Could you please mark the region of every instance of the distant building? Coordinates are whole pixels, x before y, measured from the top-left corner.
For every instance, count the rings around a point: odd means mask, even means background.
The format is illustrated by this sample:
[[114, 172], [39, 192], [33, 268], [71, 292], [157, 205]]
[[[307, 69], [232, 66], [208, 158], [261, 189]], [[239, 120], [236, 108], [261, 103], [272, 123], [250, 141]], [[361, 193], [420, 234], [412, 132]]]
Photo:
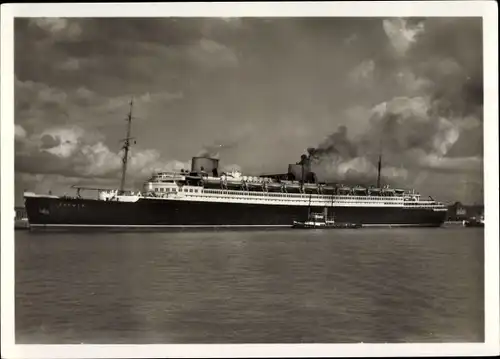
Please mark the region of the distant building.
[[15, 207], [15, 220], [21, 220], [27, 218], [27, 213], [25, 207]]
[[15, 229], [28, 229], [29, 225], [28, 221], [27, 214], [25, 207], [15, 207], [15, 214], [14, 225]]
[[476, 217], [484, 214], [484, 205], [464, 205], [459, 202], [455, 202], [454, 204], [448, 207], [448, 221], [461, 221], [472, 217]]

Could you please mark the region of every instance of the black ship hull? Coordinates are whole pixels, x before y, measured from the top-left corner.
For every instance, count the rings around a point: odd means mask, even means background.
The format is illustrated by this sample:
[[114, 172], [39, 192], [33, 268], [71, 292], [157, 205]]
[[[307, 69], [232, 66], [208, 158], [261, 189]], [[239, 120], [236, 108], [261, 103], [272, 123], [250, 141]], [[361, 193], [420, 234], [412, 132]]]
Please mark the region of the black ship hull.
[[[324, 211], [324, 207], [313, 207], [285, 205], [255, 204], [149, 199], [140, 199], [136, 202], [123, 202], [73, 198], [25, 197], [25, 204], [31, 229], [111, 228], [118, 229], [147, 229], [178, 228], [265, 227], [290, 227], [294, 221], [299, 221], [308, 215], [309, 210]], [[328, 207], [329, 215], [334, 215], [337, 222], [360, 224], [364, 227], [375, 226], [415, 226], [438, 227], [444, 223], [447, 211], [436, 211], [431, 208], [373, 207], [346, 207]]]

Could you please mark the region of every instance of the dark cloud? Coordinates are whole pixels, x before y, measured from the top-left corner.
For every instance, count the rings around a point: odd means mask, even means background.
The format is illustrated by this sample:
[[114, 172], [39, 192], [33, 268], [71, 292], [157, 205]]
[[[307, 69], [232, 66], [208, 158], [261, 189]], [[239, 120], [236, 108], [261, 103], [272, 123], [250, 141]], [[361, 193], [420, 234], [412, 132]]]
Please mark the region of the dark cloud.
[[49, 149], [60, 145], [61, 143], [60, 139], [57, 139], [50, 135], [43, 135], [41, 138], [41, 144], [40, 149]]
[[[76, 83], [93, 91], [97, 91], [114, 96], [127, 88], [141, 89], [140, 92], [153, 91], [164, 90], [180, 85], [174, 80], [179, 76], [188, 75], [192, 71], [203, 73], [221, 68], [238, 66], [238, 56], [228, 47], [212, 39], [203, 37], [203, 20], [177, 19], [101, 18], [97, 19], [60, 19], [57, 26], [38, 26], [35, 19], [20, 19], [16, 21], [16, 43], [15, 47], [16, 65], [16, 74], [20, 80], [28, 79], [64, 88], [73, 88]], [[81, 30], [74, 36], [57, 36], [75, 27]], [[29, 54], [37, 52], [38, 60], [35, 64]], [[53, 27], [58, 30], [51, 31]]]
[[[481, 157], [482, 102], [481, 23], [476, 19], [285, 18], [154, 18], [38, 19], [15, 20], [15, 121], [22, 129], [16, 128], [16, 173], [43, 174], [47, 184], [61, 174], [74, 178], [117, 178], [117, 168], [109, 169], [100, 163], [113, 164], [119, 154], [130, 98], [134, 98], [133, 134], [138, 138], [136, 166], [144, 165], [146, 170], [134, 172], [139, 176], [167, 164], [188, 165], [190, 158], [202, 150], [221, 157], [222, 162], [251, 174], [286, 171], [288, 163], [295, 163], [307, 146], [313, 144], [323, 153], [319, 172], [334, 179], [375, 179], [381, 128], [388, 127], [384, 150], [384, 178], [402, 185], [412, 185], [413, 171], [437, 171], [438, 163], [449, 169], [463, 162], [443, 162], [446, 157], [461, 159]], [[50, 143], [40, 138], [75, 126], [82, 129], [73, 153], [70, 143]], [[457, 129], [459, 138], [450, 137]], [[330, 151], [333, 157], [324, 161]], [[467, 135], [477, 140], [468, 142]], [[447, 121], [433, 121], [441, 117]]]
[[[383, 154], [386, 183], [408, 184], [408, 177], [415, 177], [419, 171], [430, 171], [448, 173], [480, 173], [482, 169], [482, 69], [481, 22], [477, 19], [450, 20], [444, 19], [390, 19], [383, 22], [384, 29], [394, 51], [392, 75], [387, 78], [397, 79], [396, 86], [401, 92], [395, 96], [366, 111], [357, 110], [353, 112], [365, 117], [366, 128], [357, 136], [349, 138], [345, 126], [334, 132], [324, 141], [310, 151], [317, 171], [327, 178], [335, 178], [347, 181], [365, 182], [366, 177], [373, 179], [376, 175], [376, 169], [379, 153]], [[351, 79], [368, 82], [372, 85], [375, 66], [369, 66], [365, 60], [351, 71]], [[449, 46], [446, 41], [449, 37], [453, 39]]]
[[444, 114], [453, 115], [464, 115], [477, 111], [477, 107], [482, 107], [483, 103], [482, 28], [482, 18], [471, 18], [449, 19], [438, 18], [425, 20], [425, 31], [417, 35], [417, 40], [415, 44], [410, 50], [410, 56], [420, 65], [415, 67], [415, 71], [418, 75], [433, 79], [435, 87], [433, 95], [436, 100], [443, 103], [440, 109]]

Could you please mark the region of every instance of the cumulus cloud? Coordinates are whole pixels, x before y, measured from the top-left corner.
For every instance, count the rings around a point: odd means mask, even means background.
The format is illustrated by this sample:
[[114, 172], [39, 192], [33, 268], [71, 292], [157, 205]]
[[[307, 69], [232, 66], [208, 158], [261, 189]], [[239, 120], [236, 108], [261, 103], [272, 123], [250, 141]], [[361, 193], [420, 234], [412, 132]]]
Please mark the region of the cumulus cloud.
[[29, 191], [42, 194], [48, 194], [49, 192], [55, 195], [74, 195], [75, 193], [71, 186], [81, 186], [105, 188], [112, 189], [116, 189], [116, 180], [109, 178], [89, 178], [75, 177], [58, 174], [36, 173], [15, 172], [16, 183], [20, 185], [19, 191]]
[[358, 38], [357, 34], [354, 33], [345, 38], [344, 42], [349, 45], [355, 42]]
[[14, 129], [15, 133], [15, 138], [16, 140], [20, 139], [24, 139], [26, 136], [26, 132], [24, 128], [20, 125], [15, 125]]
[[70, 58], [59, 65], [61, 66], [59, 66], [61, 70], [70, 71], [72, 71], [80, 69], [80, 60], [76, 58]]
[[39, 135], [42, 142], [41, 149], [58, 157], [67, 158], [73, 155], [80, 145], [80, 139], [83, 138], [84, 132], [80, 127], [74, 127], [70, 128], [57, 128], [44, 131]]
[[137, 98], [137, 101], [149, 104], [149, 103], [163, 101], [179, 100], [183, 98], [183, 96], [184, 96], [182, 92], [178, 92], [174, 93], [163, 91], [165, 92], [161, 92], [153, 93], [147, 92]]
[[[482, 169], [481, 145], [482, 141], [482, 99], [480, 92], [482, 88], [480, 52], [477, 43], [469, 33], [477, 31], [477, 22], [467, 23], [462, 27], [456, 27], [454, 22], [440, 22], [432, 19], [410, 22], [404, 19], [383, 20], [383, 28], [397, 56], [387, 74], [401, 93], [371, 107], [355, 106], [348, 109], [345, 113], [349, 121], [331, 134], [317, 146], [307, 150], [313, 159], [313, 168], [320, 176], [329, 179], [373, 184], [376, 177], [378, 154], [383, 154], [382, 175], [385, 183], [405, 184], [422, 171], [456, 174], [481, 173]], [[472, 60], [465, 44], [453, 41], [451, 46], [445, 43], [442, 32], [453, 38], [462, 38], [471, 42], [472, 48], [477, 48], [476, 61]], [[349, 75], [351, 79], [363, 78], [364, 69], [374, 69], [377, 65], [367, 66], [363, 63], [354, 68]]]
[[478, 172], [482, 171], [483, 165], [483, 161], [481, 157], [472, 157], [452, 158], [440, 157], [436, 155], [428, 155], [421, 158], [421, 164], [423, 168], [425, 168], [439, 171], [440, 172], [451, 172], [455, 173], [460, 172]]
[[228, 47], [213, 40], [203, 38], [196, 43], [188, 47], [188, 52], [190, 60], [198, 65], [198, 66], [210, 68], [227, 67], [234, 67], [238, 66], [238, 59], [235, 53]]
[[65, 90], [42, 83], [30, 81], [21, 81], [15, 77], [15, 101], [16, 123], [39, 132], [48, 125], [60, 125], [76, 124], [81, 127], [92, 127], [98, 124], [115, 123], [118, 116], [123, 117], [127, 114], [131, 99], [133, 99], [135, 111], [143, 120], [147, 119], [148, 109], [153, 106], [183, 99], [183, 92], [174, 93], [166, 91], [154, 92], [149, 91], [141, 94], [131, 94], [113, 97], [104, 97], [82, 86], [69, 90]]
[[429, 79], [424, 77], [420, 77], [412, 71], [411, 67], [403, 66], [394, 73], [395, 82], [404, 92], [408, 94], [417, 96], [426, 94], [433, 90], [434, 83]]
[[78, 22], [74, 20], [65, 18], [30, 18], [30, 24], [38, 27], [50, 33], [54, 40], [76, 40], [82, 34], [82, 30]]
[[356, 110], [359, 115], [370, 116], [364, 131], [356, 136], [350, 137], [346, 126], [342, 126], [335, 132], [330, 135], [318, 146], [308, 150], [313, 159], [313, 168], [319, 176], [328, 179], [335, 179], [366, 183], [376, 178], [378, 155], [383, 154], [383, 175], [386, 181], [393, 183], [404, 183], [410, 170], [417, 171], [424, 169], [438, 169], [440, 165], [444, 171], [467, 172], [473, 170], [480, 170], [477, 164], [480, 159], [476, 157], [465, 159], [450, 159], [445, 157], [458, 140], [468, 121], [463, 118], [449, 118], [441, 117], [432, 110], [434, 103], [430, 97], [418, 97], [413, 98], [399, 97], [377, 105], [367, 112]]
[[374, 60], [370, 59], [371, 60], [366, 60], [362, 62], [352, 70], [349, 74], [349, 78], [351, 82], [355, 85], [371, 85], [374, 78], [375, 64]]
[[410, 25], [406, 19], [398, 18], [389, 19], [383, 20], [383, 27], [385, 32], [389, 38], [394, 49], [397, 54], [401, 56], [405, 55], [408, 50], [412, 44], [416, 41], [416, 36], [420, 33], [424, 31], [424, 24], [420, 22], [414, 25]]
[[[117, 150], [113, 151], [103, 142], [104, 138], [95, 134], [90, 133], [79, 127], [73, 126], [64, 128], [53, 128], [32, 135], [25, 139], [23, 147], [16, 151], [16, 168], [22, 172], [36, 174], [63, 174], [69, 177], [96, 178], [119, 178], [122, 163], [121, 161], [123, 153]], [[177, 161], [164, 161], [156, 150], [146, 149], [137, 149], [133, 148], [130, 152], [128, 171], [128, 176], [134, 180], [143, 180], [155, 170], [161, 170], [187, 164]]]

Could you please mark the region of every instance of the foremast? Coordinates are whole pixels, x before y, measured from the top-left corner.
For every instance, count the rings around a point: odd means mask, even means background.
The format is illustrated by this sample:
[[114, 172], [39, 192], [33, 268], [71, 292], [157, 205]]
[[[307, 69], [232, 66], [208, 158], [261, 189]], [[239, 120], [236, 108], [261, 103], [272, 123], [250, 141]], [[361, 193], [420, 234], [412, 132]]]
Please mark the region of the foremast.
[[130, 104], [130, 108], [129, 113], [126, 119], [127, 123], [127, 129], [126, 138], [122, 139], [124, 143], [122, 148], [124, 151], [122, 159], [122, 173], [119, 194], [123, 194], [126, 180], [126, 173], [127, 169], [129, 152], [131, 144], [131, 140], [133, 140], [133, 137], [131, 137], [132, 110], [133, 108], [133, 99], [131, 99]]
[[382, 155], [380, 152], [378, 162], [378, 169], [377, 184], [377, 188], [380, 188], [381, 184], [381, 171], [382, 159]]

